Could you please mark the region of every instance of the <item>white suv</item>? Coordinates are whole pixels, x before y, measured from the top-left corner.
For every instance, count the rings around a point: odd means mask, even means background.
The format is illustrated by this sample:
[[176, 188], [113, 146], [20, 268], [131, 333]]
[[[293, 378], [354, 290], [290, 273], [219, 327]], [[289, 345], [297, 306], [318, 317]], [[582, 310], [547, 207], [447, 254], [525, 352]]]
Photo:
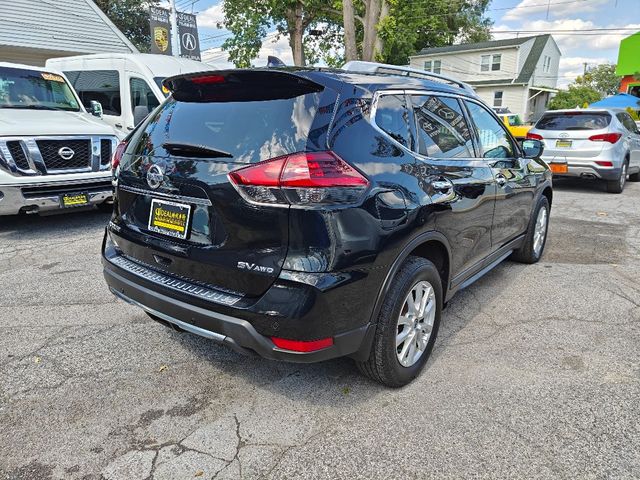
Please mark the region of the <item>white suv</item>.
[[103, 203], [112, 197], [110, 162], [118, 141], [115, 130], [99, 118], [101, 108], [97, 103], [92, 116], [85, 109], [62, 73], [28, 66], [0, 62], [0, 215], [9, 215], [21, 213], [36, 213], [44, 211], [94, 205]]

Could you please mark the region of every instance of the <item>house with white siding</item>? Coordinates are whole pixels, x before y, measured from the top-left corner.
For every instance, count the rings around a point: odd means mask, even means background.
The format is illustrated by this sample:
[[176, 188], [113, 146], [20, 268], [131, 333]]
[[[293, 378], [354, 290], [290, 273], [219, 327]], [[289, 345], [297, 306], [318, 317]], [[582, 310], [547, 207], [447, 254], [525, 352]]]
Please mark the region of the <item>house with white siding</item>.
[[529, 121], [536, 121], [546, 109], [550, 99], [557, 91], [558, 70], [561, 53], [553, 37], [548, 35], [543, 35], [424, 49], [410, 58], [410, 67], [450, 76], [470, 84], [487, 104], [497, 109], [507, 108], [512, 113], [520, 114], [523, 119]]
[[0, 61], [40, 66], [44, 66], [47, 59], [73, 55], [99, 53], [138, 53], [137, 49], [97, 6], [92, 0], [0, 0]]

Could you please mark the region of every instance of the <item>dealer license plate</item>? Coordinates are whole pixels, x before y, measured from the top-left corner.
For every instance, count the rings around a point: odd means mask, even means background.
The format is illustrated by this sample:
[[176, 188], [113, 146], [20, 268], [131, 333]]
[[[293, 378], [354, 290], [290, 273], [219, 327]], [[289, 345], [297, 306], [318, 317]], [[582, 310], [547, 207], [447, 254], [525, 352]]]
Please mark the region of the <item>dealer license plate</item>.
[[87, 193], [68, 193], [60, 196], [60, 203], [63, 208], [75, 207], [84, 206], [89, 204], [89, 198]]
[[556, 147], [559, 148], [570, 148], [572, 145], [572, 141], [570, 140], [557, 140], [556, 143]]
[[152, 231], [173, 237], [183, 239], [187, 237], [191, 206], [186, 204], [182, 204], [158, 199], [152, 199], [148, 228]]

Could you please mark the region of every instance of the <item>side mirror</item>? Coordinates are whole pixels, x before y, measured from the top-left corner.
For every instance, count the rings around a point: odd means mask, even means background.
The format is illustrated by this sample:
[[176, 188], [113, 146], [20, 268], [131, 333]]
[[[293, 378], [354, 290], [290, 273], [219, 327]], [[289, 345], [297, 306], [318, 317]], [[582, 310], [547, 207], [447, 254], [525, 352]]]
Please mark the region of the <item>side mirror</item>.
[[103, 109], [101, 103], [97, 101], [91, 99], [90, 104], [90, 113], [94, 116], [99, 117], [97, 118], [102, 118], [103, 114]]
[[535, 159], [539, 158], [542, 154], [544, 150], [544, 146], [542, 142], [538, 140], [532, 139], [527, 139], [522, 141], [521, 145], [524, 152], [524, 158]]
[[146, 106], [139, 105], [134, 108], [133, 116], [134, 118], [134, 125], [136, 126], [145, 120], [145, 119], [149, 113], [149, 108]]

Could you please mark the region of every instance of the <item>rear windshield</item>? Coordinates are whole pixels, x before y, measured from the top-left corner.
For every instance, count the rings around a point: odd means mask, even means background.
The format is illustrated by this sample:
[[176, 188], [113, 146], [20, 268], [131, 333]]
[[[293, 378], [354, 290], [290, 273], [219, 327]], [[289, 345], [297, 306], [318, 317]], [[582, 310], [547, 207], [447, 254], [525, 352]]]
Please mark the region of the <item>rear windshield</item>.
[[132, 140], [136, 148], [130, 152], [140, 155], [167, 156], [168, 152], [162, 145], [186, 145], [203, 147], [226, 153], [225, 158], [234, 163], [253, 163], [287, 154], [305, 150], [311, 126], [319, 106], [321, 93], [315, 92], [288, 98], [253, 101], [224, 101], [200, 102], [178, 101], [172, 96], [157, 110], [152, 114]]
[[547, 113], [540, 119], [536, 125], [536, 129], [547, 130], [598, 130], [607, 128], [611, 120], [611, 115], [605, 112], [600, 113], [586, 112], [564, 112], [562, 113]]

